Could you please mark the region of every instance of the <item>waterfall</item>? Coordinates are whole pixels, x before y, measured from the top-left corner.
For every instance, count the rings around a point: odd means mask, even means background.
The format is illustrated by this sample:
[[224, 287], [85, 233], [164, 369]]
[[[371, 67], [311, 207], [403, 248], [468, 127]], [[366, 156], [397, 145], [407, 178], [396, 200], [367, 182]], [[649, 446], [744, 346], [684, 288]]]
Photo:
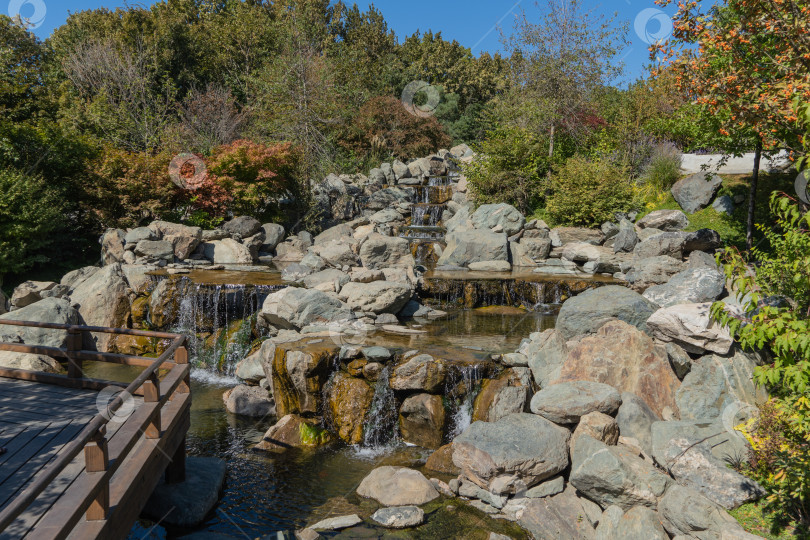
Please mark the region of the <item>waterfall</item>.
[[450, 423], [449, 438], [451, 440], [458, 436], [471, 424], [472, 420], [475, 399], [480, 389], [480, 383], [482, 376], [479, 364], [460, 366], [452, 371], [446, 389], [446, 395], [450, 398], [452, 411]]
[[178, 284], [179, 303], [176, 320], [171, 326], [172, 331], [185, 334], [189, 337], [188, 345], [195, 378], [215, 380], [219, 377], [232, 380], [236, 364], [250, 352], [255, 324], [255, 315], [260, 310], [265, 298], [279, 286], [263, 285], [217, 285], [196, 283], [184, 277]]
[[375, 386], [375, 390], [371, 405], [366, 417], [364, 428], [364, 435], [363, 448], [373, 451], [379, 451], [392, 445], [398, 437], [397, 428], [398, 414], [396, 401], [394, 393], [389, 384], [390, 366], [386, 366], [380, 373]]

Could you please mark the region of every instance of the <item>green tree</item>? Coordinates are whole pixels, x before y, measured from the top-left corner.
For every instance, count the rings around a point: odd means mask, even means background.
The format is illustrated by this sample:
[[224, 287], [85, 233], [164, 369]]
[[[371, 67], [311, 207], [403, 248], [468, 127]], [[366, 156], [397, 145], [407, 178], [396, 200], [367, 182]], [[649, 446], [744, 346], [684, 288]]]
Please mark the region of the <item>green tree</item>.
[[22, 272], [35, 264], [49, 261], [41, 252], [56, 241], [52, 233], [60, 228], [64, 203], [49, 187], [46, 181], [40, 176], [30, 176], [10, 168], [0, 169], [0, 284], [5, 274]]

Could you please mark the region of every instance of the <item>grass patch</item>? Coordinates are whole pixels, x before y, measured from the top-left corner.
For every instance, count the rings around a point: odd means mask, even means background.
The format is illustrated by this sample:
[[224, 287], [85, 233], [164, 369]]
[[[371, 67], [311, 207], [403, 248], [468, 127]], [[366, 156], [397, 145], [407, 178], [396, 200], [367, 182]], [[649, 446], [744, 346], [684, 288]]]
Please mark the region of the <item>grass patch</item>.
[[[702, 210], [688, 216], [690, 224], [685, 231], [693, 231], [705, 228], [713, 229], [720, 233], [725, 245], [745, 249], [747, 224], [748, 198], [750, 175], [721, 175], [723, 182], [717, 196], [728, 195], [733, 198], [740, 195], [746, 197], [742, 203], [736, 204], [734, 212], [730, 215], [719, 213], [710, 206]], [[793, 192], [794, 175], [788, 173], [760, 173], [755, 212], [755, 223], [772, 226], [773, 222], [769, 207], [769, 198], [773, 191]], [[681, 208], [669, 192], [660, 201], [645, 209], [638, 219], [655, 210]], [[755, 244], [763, 240], [763, 235], [755, 229], [754, 238]]]
[[783, 523], [778, 515], [768, 510], [761, 503], [749, 503], [729, 512], [742, 526], [747, 532], [761, 536], [769, 540], [792, 540], [798, 538], [805, 539], [810, 538], [807, 531], [802, 531], [797, 528], [794, 523]]

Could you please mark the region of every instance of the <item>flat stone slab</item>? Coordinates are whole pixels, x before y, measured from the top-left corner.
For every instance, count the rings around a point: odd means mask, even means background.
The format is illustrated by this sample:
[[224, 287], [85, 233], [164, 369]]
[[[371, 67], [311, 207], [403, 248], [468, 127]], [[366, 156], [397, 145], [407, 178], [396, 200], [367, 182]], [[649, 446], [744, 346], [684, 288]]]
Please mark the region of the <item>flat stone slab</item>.
[[183, 527], [194, 527], [201, 523], [217, 503], [225, 480], [226, 464], [222, 459], [203, 457], [186, 457], [186, 480], [176, 484], [167, 484], [161, 481], [148, 500], [142, 513], [144, 517], [172, 526]]
[[387, 528], [408, 528], [417, 526], [422, 524], [426, 518], [423, 510], [415, 506], [405, 506], [399, 507], [382, 508], [377, 511], [371, 516], [373, 520]]
[[363, 520], [358, 515], [355, 514], [349, 515], [330, 518], [325, 519], [307, 528], [314, 530], [339, 530], [355, 526], [363, 522]]

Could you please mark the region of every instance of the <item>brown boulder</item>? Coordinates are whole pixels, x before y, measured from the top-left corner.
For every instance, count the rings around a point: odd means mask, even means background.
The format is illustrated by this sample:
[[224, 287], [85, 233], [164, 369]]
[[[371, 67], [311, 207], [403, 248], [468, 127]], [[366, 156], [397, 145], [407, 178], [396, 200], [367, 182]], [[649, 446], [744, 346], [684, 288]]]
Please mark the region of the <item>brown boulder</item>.
[[425, 467], [427, 469], [436, 472], [455, 476], [459, 475], [461, 471], [453, 462], [453, 445], [450, 443], [439, 448], [430, 455], [426, 462]]
[[426, 394], [416, 394], [405, 399], [400, 410], [399, 422], [401, 437], [407, 442], [426, 448], [439, 448], [442, 442], [446, 416], [441, 396]]
[[473, 413], [473, 421], [481, 421], [494, 422], [510, 414], [524, 412], [529, 398], [532, 394], [530, 383], [531, 376], [526, 368], [513, 368], [505, 370], [497, 379], [488, 379], [483, 381], [481, 390], [475, 399]]
[[332, 418], [339, 437], [348, 444], [359, 444], [363, 442], [364, 424], [367, 412], [370, 407], [374, 394], [374, 390], [368, 383], [361, 379], [351, 377], [343, 373], [338, 373], [333, 380], [328, 393], [328, 402]]
[[328, 431], [324, 430], [316, 421], [306, 419], [297, 415], [287, 415], [282, 418], [266, 432], [263, 438], [254, 448], [254, 450], [277, 453], [281, 453], [291, 448], [302, 448], [322, 446], [331, 442], [331, 437]]
[[669, 409], [676, 414], [678, 410], [675, 400], [675, 396], [680, 384], [668, 361], [666, 350], [661, 346], [655, 344], [651, 338], [636, 328], [622, 321], [614, 320], [603, 325], [594, 336], [583, 338], [570, 352], [563, 366], [558, 382], [585, 380], [607, 384], [623, 392], [630, 392], [640, 397], [660, 416], [664, 416], [664, 410]]

